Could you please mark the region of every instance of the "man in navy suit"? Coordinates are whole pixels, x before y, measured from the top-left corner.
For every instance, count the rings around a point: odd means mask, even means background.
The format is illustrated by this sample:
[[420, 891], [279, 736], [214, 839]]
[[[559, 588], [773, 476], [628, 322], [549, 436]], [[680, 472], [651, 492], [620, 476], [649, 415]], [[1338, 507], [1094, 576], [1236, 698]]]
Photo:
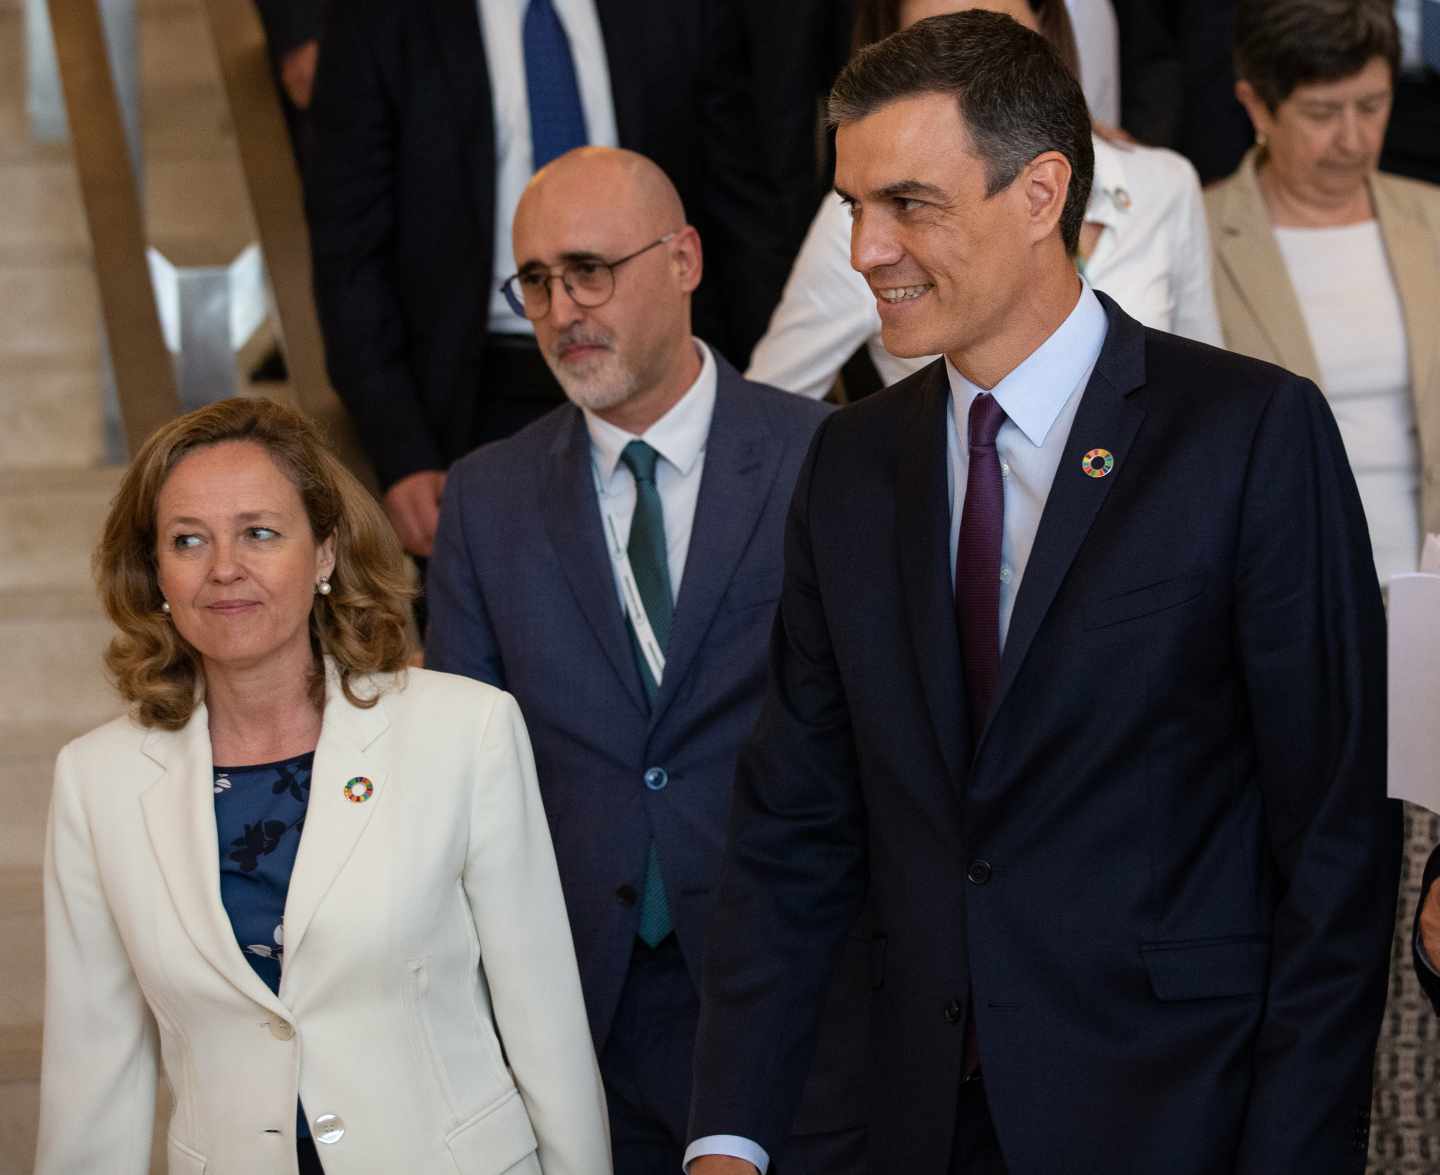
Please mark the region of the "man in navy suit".
[[1314, 385], [1276, 368], [1144, 328], [1077, 277], [1074, 257], [1094, 164], [1084, 96], [1045, 42], [1003, 15], [972, 11], [921, 21], [855, 58], [832, 91], [840, 192], [853, 209], [852, 261], [875, 291], [887, 348], [901, 355], [943, 354], [927, 370], [822, 422], [796, 487], [765, 710], [741, 758], [723, 879], [707, 950], [692, 1116], [691, 1175], [754, 1171], [779, 1144], [815, 1039], [813, 1007], [862, 903], [877, 935], [870, 1024], [869, 1171], [1014, 1175], [1360, 1173], [1365, 1165], [1373, 1053], [1385, 1001], [1398, 872], [1399, 810], [1385, 798], [1384, 621], [1362, 508], [1331, 413]]
[[[721, 356], [691, 334], [690, 304], [702, 272], [701, 244], [671, 183], [653, 162], [627, 151], [586, 147], [563, 156], [536, 176], [520, 201], [513, 230], [519, 272], [506, 285], [571, 403], [455, 464], [447, 486], [431, 573], [427, 664], [501, 685], [519, 699], [532, 737], [609, 1104], [617, 1175], [676, 1175], [685, 1139], [700, 965], [712, 906], [738, 749], [756, 719], [764, 687], [764, 649], [780, 588], [783, 517], [797, 471], [825, 408], [742, 379]], [[795, 1135], [783, 1173], [858, 1173], [864, 1148], [859, 1093], [871, 957], [867, 936], [854, 938], [831, 987], [823, 1044], [803, 1107], [785, 1123]]]

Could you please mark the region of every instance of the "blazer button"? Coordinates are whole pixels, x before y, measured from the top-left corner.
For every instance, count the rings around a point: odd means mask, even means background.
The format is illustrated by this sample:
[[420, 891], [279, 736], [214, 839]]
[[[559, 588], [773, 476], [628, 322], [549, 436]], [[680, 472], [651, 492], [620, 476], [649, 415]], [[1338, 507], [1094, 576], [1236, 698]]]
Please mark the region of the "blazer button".
[[947, 1024], [953, 1025], [959, 1023], [962, 1019], [964, 1009], [958, 1000], [952, 1000], [945, 1007], [943, 1011], [943, 1016]]
[[651, 767], [644, 772], [643, 779], [644, 784], [649, 790], [658, 791], [665, 789], [668, 785], [668, 773], [663, 767]]
[[272, 1017], [267, 1025], [273, 1038], [279, 1041], [291, 1041], [295, 1035], [295, 1029], [290, 1023], [278, 1017]]
[[967, 872], [967, 877], [970, 882], [978, 886], [984, 886], [990, 881], [992, 874], [992, 868], [989, 862], [982, 860], [977, 860], [971, 864]]
[[340, 1116], [328, 1113], [317, 1116], [312, 1123], [312, 1134], [317, 1142], [328, 1145], [332, 1145], [340, 1141], [345, 1133], [345, 1124]]
[[621, 884], [614, 893], [617, 899], [624, 907], [633, 907], [636, 903], [638, 899], [638, 894], [636, 888], [628, 884]]

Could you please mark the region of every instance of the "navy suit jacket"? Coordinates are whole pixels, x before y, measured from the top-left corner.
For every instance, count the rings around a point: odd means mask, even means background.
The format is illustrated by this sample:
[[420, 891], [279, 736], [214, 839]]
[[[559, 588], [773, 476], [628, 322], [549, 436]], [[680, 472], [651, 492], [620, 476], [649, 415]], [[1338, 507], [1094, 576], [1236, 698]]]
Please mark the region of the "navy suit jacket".
[[[479, 440], [501, 435], [487, 424], [487, 407], [499, 392], [485, 369], [484, 350], [493, 284], [496, 184], [494, 105], [476, 0], [348, 0], [329, 5], [310, 119], [314, 135], [305, 184], [318, 305], [331, 381], [352, 415], [384, 487], [420, 470], [445, 468]], [[696, 330], [726, 355], [742, 362], [763, 330], [787, 275], [790, 257], [773, 208], [777, 198], [757, 133], [742, 26], [729, 0], [594, 0], [609, 65], [619, 145], [648, 156], [670, 176], [707, 247], [706, 285], [696, 295]]]
[[[1332, 416], [1314, 385], [1277, 368], [1141, 327], [1102, 295], [1111, 326], [1043, 512], [1005, 644], [995, 711], [984, 730], [969, 730], [949, 564], [946, 453], [948, 382], [940, 363], [824, 422], [796, 486], [765, 711], [741, 758], [722, 889], [707, 952], [691, 1134], [739, 1133], [767, 1147], [779, 1137], [809, 1048], [813, 1002], [863, 899], [873, 907], [879, 956], [870, 1022], [871, 1169], [929, 1175], [947, 1172], [971, 991], [988, 1101], [1011, 1175], [1359, 1173], [1364, 1168], [1372, 1060], [1385, 998], [1398, 875], [1399, 811], [1385, 796], [1384, 619], [1362, 510]], [[1081, 457], [1100, 446], [1116, 458], [1108, 477], [1085, 477]]]
[[[430, 610], [426, 666], [478, 678], [506, 689], [518, 698], [531, 736], [564, 890], [597, 1052], [604, 1048], [631, 958], [650, 839], [656, 841], [680, 947], [697, 987], [739, 749], [755, 723], [764, 692], [766, 643], [780, 591], [784, 516], [804, 453], [827, 407], [743, 379], [717, 354], [717, 393], [690, 544], [675, 609], [664, 678], [653, 708], [648, 705], [605, 546], [583, 413], [566, 404], [507, 440], [484, 446], [451, 468], [427, 588]], [[824, 1130], [858, 1123], [870, 942], [853, 937], [837, 975], [817, 1082], [794, 1128]], [[647, 789], [642, 778], [650, 767], [663, 767], [669, 783], [661, 790]]]

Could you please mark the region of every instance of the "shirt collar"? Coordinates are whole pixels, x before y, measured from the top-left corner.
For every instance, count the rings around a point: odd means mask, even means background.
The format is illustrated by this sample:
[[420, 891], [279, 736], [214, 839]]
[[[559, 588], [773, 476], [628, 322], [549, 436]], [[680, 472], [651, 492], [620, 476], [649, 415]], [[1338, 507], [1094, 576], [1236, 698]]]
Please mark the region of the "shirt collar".
[[[701, 360], [701, 370], [695, 381], [671, 409], [639, 437], [682, 474], [688, 476], [705, 447], [717, 393], [717, 369], [712, 353], [704, 342], [697, 338], [693, 341]], [[583, 410], [592, 450], [602, 483], [608, 483], [615, 471], [623, 450], [636, 436], [604, 420], [589, 410]]]
[[1094, 172], [1090, 197], [1086, 207], [1085, 220], [1112, 227], [1117, 225], [1131, 205], [1131, 196], [1126, 186], [1126, 178], [1122, 150], [1098, 136], [1094, 136]]
[[[1033, 446], [1041, 447], [1060, 413], [1087, 373], [1094, 367], [1108, 332], [1108, 319], [1105, 310], [1083, 277], [1078, 302], [1061, 325], [1026, 359], [990, 390], [1006, 413], [1007, 418], [1021, 430]], [[945, 365], [951, 388], [953, 418], [964, 439], [962, 423], [967, 420], [971, 402], [984, 390], [972, 383], [946, 358]]]

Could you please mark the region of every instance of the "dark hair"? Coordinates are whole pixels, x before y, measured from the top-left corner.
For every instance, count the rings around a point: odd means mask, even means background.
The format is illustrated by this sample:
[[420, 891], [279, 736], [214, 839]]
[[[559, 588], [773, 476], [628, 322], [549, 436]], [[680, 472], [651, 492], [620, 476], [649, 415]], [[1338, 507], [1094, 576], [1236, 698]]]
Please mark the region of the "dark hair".
[[1091, 119], [1079, 83], [1047, 41], [1003, 14], [974, 10], [925, 19], [858, 52], [837, 80], [828, 100], [829, 124], [835, 128], [864, 118], [893, 101], [929, 93], [952, 95], [957, 102], [976, 154], [985, 163], [988, 198], [1008, 187], [1032, 160], [1050, 150], [1064, 155], [1073, 170], [1060, 223], [1063, 244], [1072, 255], [1076, 252], [1094, 172]]
[[1377, 56], [1389, 64], [1392, 80], [1399, 69], [1400, 41], [1392, 4], [1386, 0], [1241, 0], [1236, 13], [1234, 56], [1237, 77], [1248, 82], [1269, 110], [1273, 112], [1301, 85], [1338, 81], [1358, 73]]
[[[1056, 49], [1065, 65], [1076, 78], [1082, 80], [1077, 43], [1065, 0], [1027, 0], [1027, 5], [1037, 18], [1041, 34]], [[858, 0], [854, 27], [852, 52], [857, 53], [869, 45], [884, 39], [900, 30], [900, 10], [903, 0]]]
[[[235, 397], [217, 402], [169, 421], [148, 438], [131, 462], [112, 504], [93, 560], [102, 602], [118, 630], [104, 657], [112, 678], [144, 726], [179, 730], [193, 714], [203, 676], [200, 656], [162, 613], [156, 566], [156, 507], [163, 484], [182, 459], [198, 449], [231, 442], [252, 443], [262, 448], [297, 488], [315, 541], [336, 538], [331, 594], [315, 596], [309, 623], [312, 648], [335, 659], [343, 692], [354, 705], [373, 706], [376, 697], [361, 697], [351, 689], [354, 675], [403, 670], [410, 654], [409, 601], [414, 594], [401, 548], [381, 508], [329, 448], [316, 425], [301, 413], [266, 398]], [[312, 701], [324, 701], [324, 670], [318, 663], [309, 683]]]

